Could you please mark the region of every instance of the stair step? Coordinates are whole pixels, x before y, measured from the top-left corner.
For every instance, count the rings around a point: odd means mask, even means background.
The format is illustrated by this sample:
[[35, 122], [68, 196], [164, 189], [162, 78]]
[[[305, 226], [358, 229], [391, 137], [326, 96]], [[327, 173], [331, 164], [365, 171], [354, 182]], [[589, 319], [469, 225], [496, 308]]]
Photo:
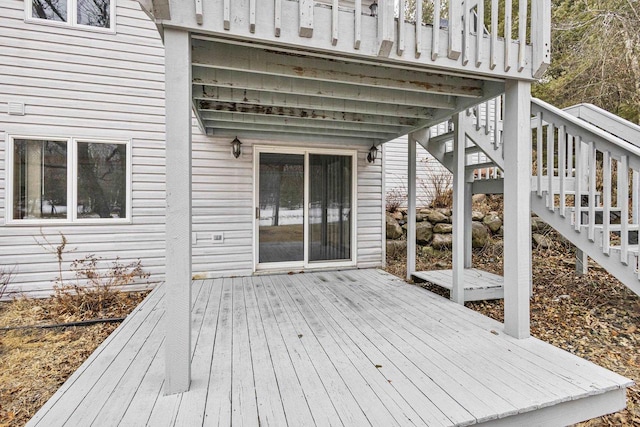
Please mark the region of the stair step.
[[452, 140], [454, 136], [454, 132], [452, 131], [447, 133], [432, 137], [429, 138], [429, 144], [438, 144], [445, 143], [448, 141]]
[[482, 169], [496, 167], [498, 166], [493, 162], [489, 161], [487, 162], [486, 162], [475, 164], [468, 165], [467, 164], [466, 169], [472, 171], [476, 169]]

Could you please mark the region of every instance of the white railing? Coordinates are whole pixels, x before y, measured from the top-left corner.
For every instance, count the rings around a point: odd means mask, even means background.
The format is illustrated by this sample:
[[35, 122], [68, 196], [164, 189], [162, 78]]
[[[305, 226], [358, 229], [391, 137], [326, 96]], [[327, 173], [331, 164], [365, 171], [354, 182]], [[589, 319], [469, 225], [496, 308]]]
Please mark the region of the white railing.
[[546, 205], [550, 211], [557, 211], [560, 216], [564, 217], [571, 213], [575, 232], [586, 232], [590, 241], [597, 241], [603, 253], [609, 255], [612, 248], [616, 248], [623, 264], [629, 263], [631, 253], [637, 253], [637, 245], [630, 245], [629, 231], [638, 231], [638, 200], [633, 193], [633, 184], [629, 177], [640, 173], [640, 148], [546, 103], [533, 98], [532, 104], [534, 143], [536, 154], [536, 192], [539, 197], [545, 197]]
[[[442, 57], [455, 60], [465, 66], [492, 70], [503, 75], [514, 68], [520, 73], [527, 68], [534, 77], [539, 77], [550, 62], [550, 0], [520, 1], [515, 12], [512, 0], [488, 0], [415, 0], [415, 13], [406, 17], [407, 0], [299, 0], [295, 2], [288, 0], [193, 0], [195, 4], [195, 21], [203, 28], [220, 28], [231, 35], [264, 34], [264, 16], [273, 16], [273, 28], [268, 31], [277, 38], [296, 33], [299, 37], [329, 40], [333, 46], [344, 48], [344, 40], [352, 41], [354, 53], [359, 50], [374, 51], [380, 56], [390, 57], [395, 47], [397, 57], [437, 61]], [[432, 11], [429, 16], [422, 16], [423, 6]], [[149, 0], [140, 0], [144, 8]], [[205, 12], [219, 9], [222, 13]], [[330, 8], [330, 15], [325, 11]]]

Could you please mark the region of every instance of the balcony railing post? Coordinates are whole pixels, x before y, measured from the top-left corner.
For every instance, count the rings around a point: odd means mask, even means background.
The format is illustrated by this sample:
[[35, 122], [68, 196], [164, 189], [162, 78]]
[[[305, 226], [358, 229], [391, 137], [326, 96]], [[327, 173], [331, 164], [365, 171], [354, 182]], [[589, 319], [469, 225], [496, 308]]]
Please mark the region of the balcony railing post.
[[394, 43], [395, 35], [395, 21], [394, 0], [380, 0], [378, 4], [378, 47], [379, 45], [378, 56], [385, 57], [389, 56]]
[[531, 3], [531, 42], [533, 47], [532, 58], [532, 73], [534, 78], [540, 78], [550, 64], [551, 58], [551, 5], [550, 0], [539, 0]]
[[461, 2], [457, 1], [449, 1], [449, 38], [448, 57], [451, 59], [457, 60], [460, 56], [462, 52], [463, 24], [462, 19], [463, 8]]

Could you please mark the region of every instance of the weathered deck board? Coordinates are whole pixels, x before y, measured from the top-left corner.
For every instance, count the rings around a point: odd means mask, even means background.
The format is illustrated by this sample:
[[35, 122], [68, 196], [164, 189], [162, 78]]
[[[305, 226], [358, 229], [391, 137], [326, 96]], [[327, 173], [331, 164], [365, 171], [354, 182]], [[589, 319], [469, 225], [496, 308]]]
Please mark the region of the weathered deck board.
[[[463, 275], [464, 281], [464, 295], [465, 301], [473, 301], [497, 299], [502, 299], [504, 295], [503, 283], [504, 281], [503, 277], [489, 272], [473, 268], [464, 269]], [[416, 272], [412, 274], [413, 278], [431, 283], [451, 291], [453, 280], [453, 270], [433, 270], [427, 271]]]
[[538, 412], [545, 422], [568, 423], [583, 410], [592, 417], [624, 406], [624, 389], [630, 381], [533, 338], [519, 341], [504, 335], [502, 324], [377, 270], [352, 270], [348, 271], [217, 279], [194, 282], [192, 329], [192, 384], [189, 392], [165, 397], [163, 393], [164, 369], [163, 286], [155, 290], [40, 411], [28, 426], [91, 425], [151, 425], [155, 426], [234, 425], [288, 426], [315, 425], [378, 426], [468, 425], [485, 422], [503, 424], [532, 424]]

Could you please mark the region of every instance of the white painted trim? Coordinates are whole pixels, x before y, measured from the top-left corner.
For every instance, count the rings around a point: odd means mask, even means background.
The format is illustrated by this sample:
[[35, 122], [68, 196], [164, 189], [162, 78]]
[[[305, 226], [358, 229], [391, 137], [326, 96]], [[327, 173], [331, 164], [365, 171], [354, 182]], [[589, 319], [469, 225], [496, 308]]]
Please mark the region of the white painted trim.
[[[5, 140], [5, 226], [42, 226], [65, 225], [101, 225], [132, 224], [132, 140], [128, 139], [90, 138], [82, 138], [39, 135], [13, 134], [7, 133]], [[13, 161], [14, 143], [15, 139], [20, 140], [53, 141], [66, 142], [67, 146], [67, 217], [63, 219], [13, 219]], [[113, 144], [126, 144], [126, 199], [127, 203], [126, 218], [104, 218], [94, 219], [77, 217], [77, 142]]]
[[32, 16], [32, 0], [25, 0], [24, 4], [25, 12], [25, 23], [77, 29], [85, 31], [116, 34], [116, 0], [110, 0], [110, 27], [108, 28], [77, 24], [77, 0], [67, 0], [67, 22], [44, 19]]
[[[357, 177], [358, 173], [357, 150], [322, 148], [305, 148], [269, 145], [254, 145], [253, 150], [254, 155], [253, 164], [253, 244], [253, 258], [254, 272], [283, 270], [301, 268], [306, 270], [348, 267], [355, 267], [357, 263], [357, 228], [358, 181]], [[304, 155], [304, 226], [303, 261], [289, 262], [259, 263], [259, 223], [256, 217], [256, 210], [259, 206], [259, 157], [260, 153], [278, 153], [300, 155]], [[308, 245], [309, 233], [308, 215], [309, 193], [309, 154], [330, 154], [352, 157], [352, 163], [351, 234], [351, 256], [349, 260], [327, 261], [309, 261]]]

